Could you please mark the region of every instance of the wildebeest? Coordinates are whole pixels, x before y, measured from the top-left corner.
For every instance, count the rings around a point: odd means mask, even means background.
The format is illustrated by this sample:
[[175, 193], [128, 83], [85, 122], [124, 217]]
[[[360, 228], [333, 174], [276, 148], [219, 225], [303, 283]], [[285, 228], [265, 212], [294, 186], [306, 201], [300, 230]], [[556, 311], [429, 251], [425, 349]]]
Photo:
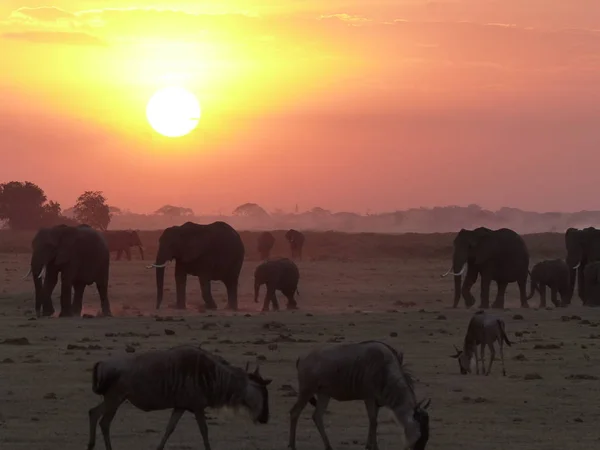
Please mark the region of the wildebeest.
[[[495, 356], [494, 342], [498, 340], [502, 365], [503, 375], [506, 376], [503, 349], [504, 341], [508, 346], [512, 346], [505, 332], [505, 324], [503, 319], [499, 318], [480, 310], [474, 313], [469, 322], [463, 345], [463, 350], [459, 350], [455, 345], [456, 354], [450, 356], [458, 360], [460, 371], [463, 375], [471, 372], [471, 359], [475, 354], [476, 366], [476, 372], [479, 376], [479, 358], [477, 354], [477, 345], [480, 345], [480, 354], [482, 369], [482, 374], [489, 375]], [[484, 352], [486, 345], [490, 350], [490, 360], [487, 372], [485, 372], [484, 356]]]
[[222, 358], [196, 347], [183, 345], [165, 350], [156, 350], [133, 356], [120, 356], [96, 363], [93, 368], [92, 391], [103, 396], [103, 402], [89, 411], [90, 433], [88, 450], [95, 447], [96, 427], [99, 419], [106, 449], [112, 450], [110, 438], [110, 425], [120, 405], [126, 400], [144, 412], [168, 409], [172, 409], [171, 417], [157, 450], [162, 450], [184, 412], [188, 411], [194, 414], [203, 439], [205, 450], [211, 450], [204, 410], [208, 407], [216, 409], [224, 407], [247, 409], [254, 422], [265, 424], [269, 419], [268, 386], [272, 380], [262, 378], [257, 365], [255, 372], [250, 373], [240, 368], [234, 367]]
[[287, 309], [297, 309], [297, 304], [295, 299], [295, 295], [298, 291], [299, 271], [297, 265], [291, 260], [287, 258], [275, 258], [263, 262], [256, 267], [254, 274], [254, 302], [257, 303], [260, 288], [262, 284], [266, 284], [267, 290], [264, 300], [262, 311], [269, 311], [269, 303], [272, 303], [274, 310], [278, 310], [279, 307], [276, 295], [276, 290], [280, 290], [287, 299]]
[[364, 400], [369, 420], [369, 426], [366, 449], [378, 450], [376, 431], [378, 411], [382, 407], [388, 407], [403, 426], [408, 448], [416, 450], [424, 450], [429, 437], [429, 418], [427, 410], [430, 400], [425, 404], [416, 400], [412, 375], [407, 370], [403, 363], [403, 355], [385, 343], [377, 341], [365, 341], [360, 343], [336, 344], [316, 349], [296, 361], [297, 372], [299, 387], [297, 400], [290, 412], [289, 448], [295, 450], [296, 430], [299, 416], [308, 402], [315, 406], [313, 420], [327, 450], [332, 449], [324, 428], [323, 416], [331, 398], [341, 401]]

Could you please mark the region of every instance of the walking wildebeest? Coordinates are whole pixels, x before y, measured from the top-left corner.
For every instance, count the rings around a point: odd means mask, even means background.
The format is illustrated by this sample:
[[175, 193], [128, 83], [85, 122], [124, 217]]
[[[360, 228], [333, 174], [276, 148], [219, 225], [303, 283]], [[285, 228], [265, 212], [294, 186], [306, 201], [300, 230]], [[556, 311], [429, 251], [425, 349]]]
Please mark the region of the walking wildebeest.
[[[459, 350], [455, 345], [456, 354], [450, 356], [458, 360], [461, 374], [471, 373], [471, 362], [473, 355], [475, 355], [476, 365], [476, 374], [479, 374], [479, 358], [477, 354], [477, 345], [480, 345], [480, 353], [482, 369], [482, 374], [489, 375], [495, 356], [494, 342], [498, 340], [502, 365], [503, 375], [506, 376], [503, 349], [504, 342], [511, 347], [511, 342], [507, 339], [504, 320], [480, 310], [474, 313], [469, 322], [463, 345], [463, 350]], [[484, 351], [487, 345], [491, 353], [487, 373], [485, 372]]]
[[134, 356], [119, 356], [95, 363], [93, 370], [92, 392], [103, 396], [103, 402], [89, 411], [90, 433], [88, 450], [92, 450], [95, 446], [96, 426], [99, 419], [106, 450], [112, 450], [110, 438], [110, 425], [120, 405], [127, 400], [137, 408], [146, 412], [167, 409], [172, 409], [171, 417], [157, 450], [162, 450], [184, 412], [188, 411], [194, 414], [203, 439], [205, 450], [211, 449], [208, 437], [208, 430], [204, 411], [206, 407], [217, 409], [222, 407], [243, 408], [249, 411], [254, 422], [265, 424], [269, 421], [268, 386], [272, 380], [262, 378], [257, 365], [255, 372], [250, 373], [239, 368], [232, 366], [222, 358], [199, 348], [186, 345], [170, 348], [172, 349], [151, 351]]
[[296, 450], [296, 430], [299, 416], [308, 402], [315, 406], [313, 420], [323, 441], [326, 450], [332, 449], [324, 428], [323, 416], [331, 398], [340, 401], [362, 400], [365, 404], [369, 420], [369, 426], [366, 449], [378, 450], [376, 431], [378, 412], [381, 407], [388, 407], [403, 426], [408, 448], [416, 450], [424, 450], [429, 437], [429, 418], [427, 410], [430, 400], [425, 404], [416, 400], [413, 378], [403, 364], [403, 355], [385, 343], [376, 341], [365, 341], [360, 343], [338, 344], [316, 349], [305, 356], [298, 359], [296, 363], [299, 388], [297, 400], [290, 412], [289, 449]]

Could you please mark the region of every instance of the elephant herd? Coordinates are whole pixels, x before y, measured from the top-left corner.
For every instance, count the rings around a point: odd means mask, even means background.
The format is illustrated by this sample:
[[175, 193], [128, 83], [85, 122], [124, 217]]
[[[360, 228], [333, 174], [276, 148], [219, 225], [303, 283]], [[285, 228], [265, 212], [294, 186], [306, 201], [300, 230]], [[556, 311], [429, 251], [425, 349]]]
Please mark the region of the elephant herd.
[[[454, 239], [452, 267], [443, 276], [450, 274], [454, 276], [454, 299], [453, 306], [457, 307], [462, 294], [466, 306], [471, 307], [476, 301], [470, 290], [480, 276], [481, 278], [481, 301], [480, 308], [489, 308], [490, 283], [495, 280], [497, 287], [497, 294], [491, 308], [504, 308], [505, 292], [508, 284], [516, 282], [519, 288], [521, 307], [527, 308], [529, 299], [538, 291], [540, 295], [540, 307], [546, 307], [546, 286], [551, 292], [551, 301], [558, 307], [565, 307], [570, 304], [574, 291], [576, 277], [578, 282], [578, 295], [585, 306], [600, 306], [600, 230], [590, 227], [583, 229], [569, 228], [565, 233], [566, 259], [552, 259], [539, 262], [529, 271], [529, 252], [523, 238], [514, 231], [506, 228], [496, 230], [480, 227], [473, 230], [462, 229]], [[530, 294], [526, 291], [528, 275], [531, 283]]]
[[[519, 288], [521, 307], [528, 308], [528, 301], [537, 291], [540, 295], [540, 307], [546, 307], [546, 288], [550, 288], [551, 300], [555, 306], [569, 306], [574, 292], [576, 277], [578, 281], [578, 294], [585, 306], [600, 306], [600, 230], [591, 227], [583, 229], [570, 228], [565, 232], [566, 260], [557, 259], [541, 261], [529, 269], [529, 252], [523, 238], [513, 230], [505, 228], [495, 230], [481, 227], [471, 230], [461, 229], [454, 239], [452, 267], [443, 276], [454, 275], [454, 307], [458, 306], [462, 294], [467, 307], [474, 305], [475, 299], [470, 290], [481, 276], [481, 308], [489, 308], [490, 284], [495, 280], [498, 290], [491, 308], [504, 308], [506, 285], [516, 282]], [[40, 229], [32, 240], [32, 254], [29, 274], [33, 275], [35, 291], [35, 309], [37, 315], [51, 316], [55, 311], [50, 297], [61, 276], [60, 316], [81, 315], [84, 289], [94, 283], [100, 295], [102, 315], [111, 316], [108, 294], [110, 251], [118, 251], [117, 260], [123, 252], [131, 259], [129, 247], [138, 246], [143, 259], [143, 247], [136, 231], [119, 230], [101, 233], [86, 225], [71, 226], [60, 225], [53, 227]], [[238, 310], [238, 282], [245, 255], [245, 248], [239, 233], [225, 222], [218, 221], [204, 225], [189, 222], [166, 228], [161, 234], [155, 262], [146, 268], [155, 269], [157, 290], [156, 309], [160, 308], [163, 299], [165, 267], [175, 259], [176, 309], [186, 309], [186, 284], [188, 274], [199, 278], [202, 297], [207, 310], [218, 308], [211, 294], [211, 281], [223, 281], [227, 291], [227, 309]], [[264, 261], [254, 271], [254, 301], [258, 303], [258, 295], [261, 284], [266, 284], [267, 290], [262, 311], [268, 310], [270, 303], [275, 311], [279, 309], [275, 291], [280, 290], [287, 299], [287, 309], [297, 309], [294, 296], [298, 291], [299, 271], [295, 263], [287, 258], [269, 258], [276, 239], [269, 231], [259, 234], [257, 249]], [[285, 233], [293, 258], [301, 258], [305, 238], [301, 232], [291, 229]], [[531, 283], [530, 294], [526, 290], [529, 276]]]
[[[81, 315], [83, 294], [87, 285], [95, 284], [101, 298], [101, 314], [107, 316], [112, 315], [108, 298], [110, 251], [117, 251], [117, 260], [124, 251], [130, 261], [130, 246], [138, 246], [143, 260], [143, 247], [137, 231], [125, 230], [98, 232], [86, 224], [75, 226], [62, 225], [39, 229], [32, 241], [32, 253], [30, 269], [27, 275], [32, 274], [35, 288], [35, 308], [37, 316], [51, 316], [55, 312], [51, 298], [60, 274], [61, 285], [59, 317]], [[175, 259], [176, 309], [186, 309], [186, 275], [197, 276], [200, 282], [201, 294], [207, 310], [218, 308], [211, 294], [211, 281], [223, 281], [227, 291], [227, 309], [238, 310], [238, 282], [245, 255], [245, 248], [239, 233], [225, 222], [218, 221], [204, 225], [191, 222], [166, 228], [159, 238], [159, 244], [155, 262], [146, 268], [155, 269], [157, 293], [156, 308], [160, 308], [163, 299], [165, 266]], [[275, 291], [279, 290], [288, 298], [287, 309], [298, 308], [293, 294], [298, 292], [299, 271], [295, 263], [287, 258], [268, 259], [275, 240], [271, 233], [265, 232], [258, 237], [258, 249], [265, 261], [255, 269], [255, 303], [261, 285], [266, 283], [267, 289], [263, 309], [268, 310], [271, 303], [275, 310], [279, 309]], [[292, 251], [292, 256], [301, 258], [304, 236], [301, 232], [291, 229], [285, 235]]]

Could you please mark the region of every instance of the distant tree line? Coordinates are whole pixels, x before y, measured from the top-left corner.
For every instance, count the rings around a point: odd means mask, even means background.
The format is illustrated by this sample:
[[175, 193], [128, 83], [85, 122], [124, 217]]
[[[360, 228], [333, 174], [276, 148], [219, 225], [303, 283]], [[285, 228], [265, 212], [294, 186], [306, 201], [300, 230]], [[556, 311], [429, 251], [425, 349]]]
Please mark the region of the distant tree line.
[[34, 183], [27, 181], [11, 181], [0, 184], [0, 218], [11, 230], [36, 230], [42, 227], [47, 227], [62, 224], [72, 225], [81, 224], [86, 224], [100, 230], [106, 230], [110, 222], [112, 215], [101, 191], [86, 191], [78, 197], [75, 205], [72, 209], [73, 217], [68, 217], [64, 215], [59, 203], [48, 199], [43, 189]]

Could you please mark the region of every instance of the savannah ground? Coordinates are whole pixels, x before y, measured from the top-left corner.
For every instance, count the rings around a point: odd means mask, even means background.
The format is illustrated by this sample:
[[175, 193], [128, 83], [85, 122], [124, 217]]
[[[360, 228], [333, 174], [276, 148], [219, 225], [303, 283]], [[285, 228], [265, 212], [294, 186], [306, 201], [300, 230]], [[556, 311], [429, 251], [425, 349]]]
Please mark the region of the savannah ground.
[[[242, 232], [247, 254], [240, 281], [240, 313], [225, 313], [225, 288], [215, 281], [212, 290], [220, 310], [209, 314], [197, 310], [202, 303], [197, 279], [188, 276], [188, 311], [181, 313], [167, 307], [174, 302], [173, 266], [166, 269], [164, 306], [158, 313], [154, 309], [155, 298], [154, 271], [144, 268], [155, 255], [158, 232], [142, 232], [148, 260], [143, 263], [133, 248], [133, 261], [111, 261], [110, 301], [115, 318], [33, 319], [33, 281], [20, 279], [28, 270], [30, 233], [0, 233], [0, 284], [0, 449], [71, 450], [86, 448], [88, 436], [88, 410], [102, 399], [91, 392], [91, 365], [108, 356], [192, 343], [216, 352], [238, 366], [259, 360], [263, 375], [274, 379], [270, 389], [271, 421], [266, 425], [252, 425], [246, 418], [209, 412], [209, 437], [215, 450], [251, 449], [266, 450], [287, 448], [289, 410], [295, 401], [295, 358], [318, 344], [380, 339], [400, 349], [417, 378], [417, 396], [432, 398], [430, 448], [442, 450], [592, 449], [600, 446], [598, 402], [600, 398], [600, 311], [581, 307], [578, 297], [568, 309], [538, 310], [539, 296], [530, 300], [531, 310], [519, 309], [517, 286], [509, 285], [506, 310], [495, 312], [505, 319], [508, 337], [515, 344], [505, 350], [507, 376], [502, 378], [500, 359], [495, 360], [490, 377], [460, 375], [457, 361], [450, 358], [454, 344], [460, 347], [472, 311], [451, 309], [453, 283], [451, 277], [439, 278], [448, 268], [454, 234], [399, 235], [308, 233], [304, 260], [298, 263], [301, 273], [299, 311], [259, 313], [262, 304], [253, 303], [252, 276], [258, 261], [255, 246], [257, 233]], [[134, 450], [155, 448], [168, 422], [170, 411], [144, 413], [124, 403], [112, 424], [113, 447]], [[332, 401], [324, 422], [334, 449], [364, 449], [368, 420], [362, 402], [340, 403]], [[532, 254], [530, 265], [542, 259], [565, 256], [563, 234], [542, 234], [524, 236]], [[166, 447], [173, 449], [202, 449], [200, 434], [192, 415], [185, 414]], [[323, 449], [322, 442], [310, 417], [313, 408], [308, 404], [298, 425], [298, 450]], [[378, 435], [381, 450], [401, 448], [400, 429], [382, 410]], [[95, 287], [87, 287], [84, 299], [84, 314], [95, 315], [100, 303]], [[280, 231], [273, 255], [288, 255]], [[104, 448], [99, 428], [97, 449]], [[57, 285], [54, 304], [59, 305]], [[479, 295], [479, 282], [473, 292]]]

